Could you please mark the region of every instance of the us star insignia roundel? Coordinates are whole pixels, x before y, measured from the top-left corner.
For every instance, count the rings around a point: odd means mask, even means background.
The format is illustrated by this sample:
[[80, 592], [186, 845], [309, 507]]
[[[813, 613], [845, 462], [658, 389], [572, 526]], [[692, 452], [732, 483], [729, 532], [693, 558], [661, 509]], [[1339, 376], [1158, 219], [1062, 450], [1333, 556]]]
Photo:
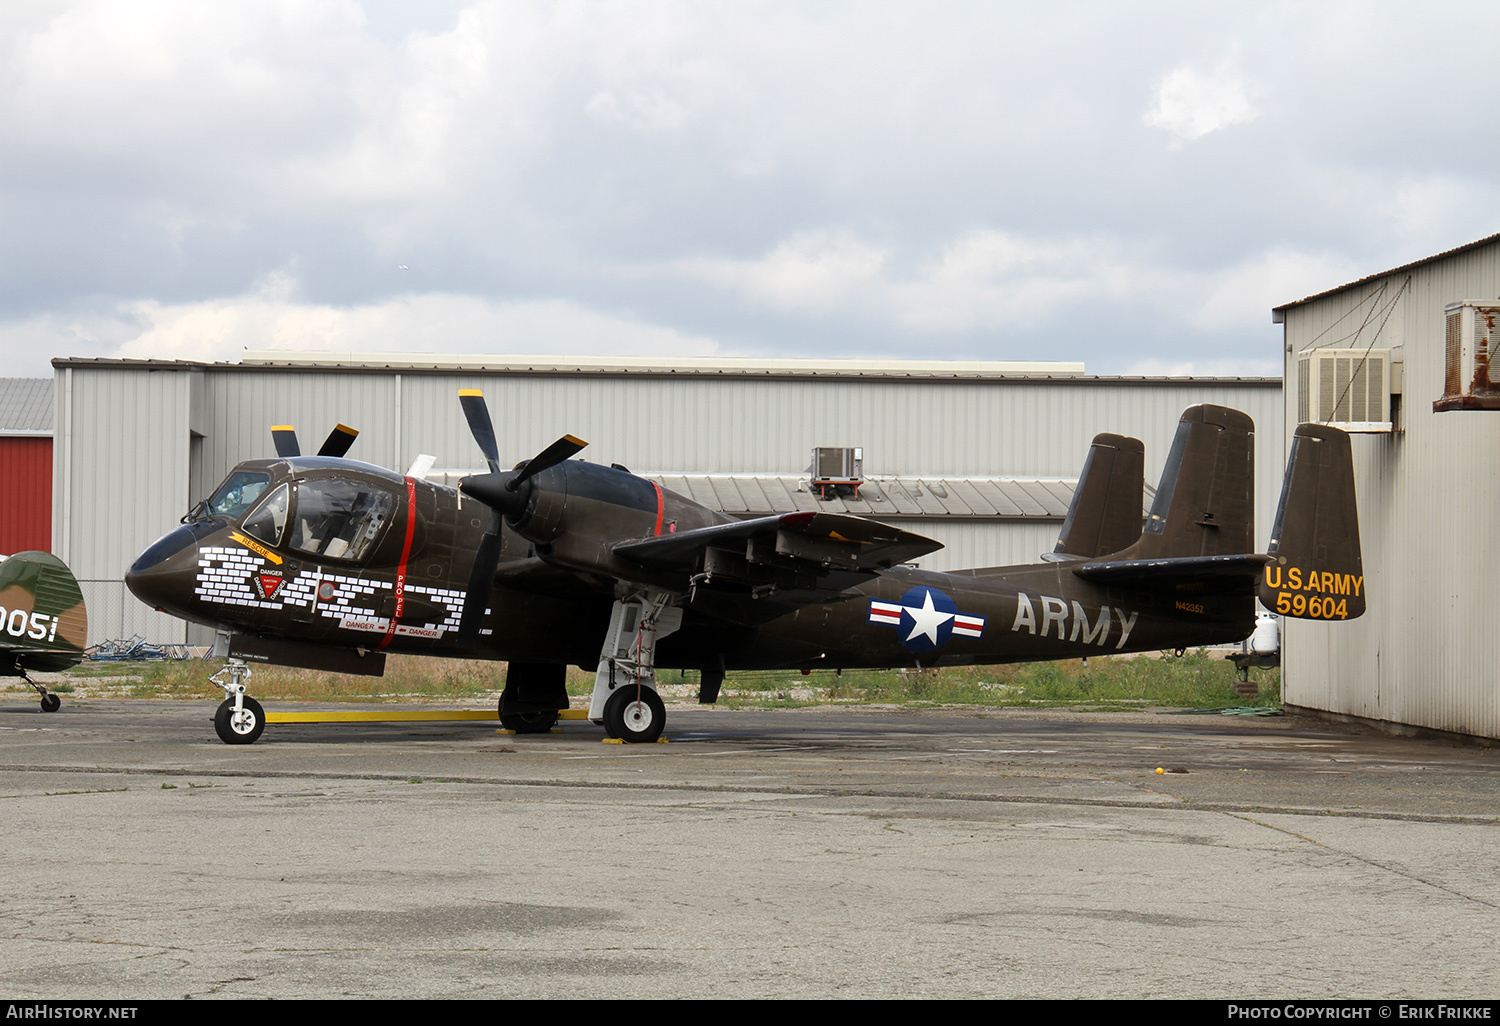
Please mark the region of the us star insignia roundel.
[[897, 603], [871, 599], [867, 622], [895, 627], [901, 644], [911, 652], [920, 653], [931, 651], [947, 643], [953, 636], [978, 638], [982, 636], [986, 620], [982, 615], [959, 612], [955, 602], [942, 591], [919, 585], [907, 591]]

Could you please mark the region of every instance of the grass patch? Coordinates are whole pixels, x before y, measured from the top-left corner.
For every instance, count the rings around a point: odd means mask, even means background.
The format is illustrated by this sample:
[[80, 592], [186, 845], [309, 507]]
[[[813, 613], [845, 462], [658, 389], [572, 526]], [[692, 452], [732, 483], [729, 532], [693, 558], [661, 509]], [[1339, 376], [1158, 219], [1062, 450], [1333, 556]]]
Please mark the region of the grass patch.
[[[1108, 711], [1147, 707], [1202, 708], [1280, 705], [1279, 670], [1252, 670], [1260, 694], [1245, 699], [1234, 690], [1235, 670], [1222, 653], [1201, 650], [1181, 656], [1098, 657], [1087, 660], [910, 670], [818, 671], [808, 676], [796, 671], [730, 672], [721, 690], [720, 704], [730, 708], [791, 708], [822, 704], [893, 704], [909, 706], [1077, 707]], [[249, 692], [262, 701], [402, 702], [436, 700], [491, 703], [497, 699], [504, 682], [504, 662], [392, 655], [383, 677], [365, 677], [273, 666], [254, 666]], [[112, 693], [131, 697], [201, 700], [219, 695], [207, 678], [223, 665], [219, 660], [110, 664], [108, 674], [69, 671], [70, 682], [50, 689], [65, 693], [76, 685], [84, 698], [96, 689], [89, 685], [111, 683]], [[666, 697], [691, 701], [697, 695], [697, 671], [662, 670], [659, 682]], [[592, 693], [593, 673], [569, 667], [567, 690], [576, 700]]]
[[[724, 683], [720, 701], [732, 707], [770, 707], [824, 703], [849, 704], [896, 704], [914, 706], [1073, 707], [1120, 711], [1152, 706], [1185, 708], [1274, 707], [1280, 704], [1280, 670], [1252, 670], [1252, 679], [1260, 686], [1257, 696], [1242, 698], [1234, 689], [1236, 670], [1221, 652], [1197, 651], [1181, 656], [1101, 657], [1038, 663], [908, 670], [819, 671], [807, 677], [796, 671], [763, 671], [730, 673]], [[664, 673], [662, 683], [696, 682], [697, 674]]]

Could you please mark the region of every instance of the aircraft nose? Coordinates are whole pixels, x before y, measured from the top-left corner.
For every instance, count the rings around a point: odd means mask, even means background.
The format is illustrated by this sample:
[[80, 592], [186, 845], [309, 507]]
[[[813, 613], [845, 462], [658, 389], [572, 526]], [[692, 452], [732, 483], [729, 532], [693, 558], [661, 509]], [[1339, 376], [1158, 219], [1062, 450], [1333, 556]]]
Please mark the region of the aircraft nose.
[[197, 561], [197, 536], [191, 526], [184, 525], [167, 533], [142, 552], [130, 568], [125, 577], [127, 587], [142, 601], [154, 608], [162, 609], [182, 599], [184, 579], [188, 584], [186, 594], [192, 594], [191, 580]]

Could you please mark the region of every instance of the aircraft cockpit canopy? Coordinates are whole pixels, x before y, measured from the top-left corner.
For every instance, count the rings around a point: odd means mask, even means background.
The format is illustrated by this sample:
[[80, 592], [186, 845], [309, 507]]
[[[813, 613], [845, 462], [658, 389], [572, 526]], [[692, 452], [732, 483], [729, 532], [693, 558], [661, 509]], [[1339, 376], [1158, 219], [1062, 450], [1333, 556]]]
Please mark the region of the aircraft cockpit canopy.
[[278, 485], [242, 522], [244, 532], [267, 544], [321, 559], [363, 561], [373, 553], [392, 514], [396, 496], [391, 491], [372, 482], [333, 478], [311, 478]]
[[265, 473], [250, 471], [236, 471], [227, 478], [207, 501], [207, 515], [236, 518], [252, 505], [258, 499], [270, 482], [270, 476]]

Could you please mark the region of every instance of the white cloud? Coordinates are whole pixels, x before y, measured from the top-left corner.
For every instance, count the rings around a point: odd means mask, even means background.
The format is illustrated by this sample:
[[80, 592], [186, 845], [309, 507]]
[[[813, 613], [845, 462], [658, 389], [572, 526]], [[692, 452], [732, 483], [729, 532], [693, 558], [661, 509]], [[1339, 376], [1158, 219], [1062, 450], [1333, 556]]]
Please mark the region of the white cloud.
[[1279, 248], [1252, 255], [1237, 265], [1207, 274], [1199, 289], [1184, 295], [1191, 325], [1205, 332], [1221, 331], [1230, 325], [1269, 324], [1271, 308], [1345, 283], [1378, 268], [1368, 268], [1359, 273], [1346, 257]]
[[762, 259], [747, 261], [716, 259], [678, 262], [669, 269], [735, 291], [751, 302], [764, 303], [779, 311], [821, 314], [844, 310], [870, 301], [872, 291], [882, 287], [888, 252], [841, 230], [800, 233], [780, 243]]
[[113, 312], [69, 319], [48, 315], [0, 326], [0, 351], [13, 355], [0, 363], [0, 374], [34, 375], [40, 372], [34, 354], [212, 361], [236, 361], [245, 348], [345, 352], [525, 353], [529, 354], [711, 356], [719, 350], [713, 340], [626, 317], [590, 310], [561, 299], [494, 303], [476, 297], [441, 293], [400, 296], [375, 304], [340, 307], [296, 301], [296, 282], [282, 273], [269, 277], [254, 294], [177, 305], [145, 300], [124, 304]]
[[1035, 328], [1039, 324], [1067, 319], [1070, 306], [1078, 300], [1116, 298], [1124, 292], [1130, 273], [1118, 257], [1117, 246], [1103, 239], [1034, 239], [990, 229], [968, 234], [949, 245], [937, 259], [909, 281], [893, 283], [889, 295], [892, 312], [904, 325], [926, 332]]
[[1218, 130], [1253, 121], [1260, 113], [1251, 99], [1251, 87], [1226, 58], [1208, 72], [1201, 71], [1189, 64], [1182, 65], [1165, 76], [1158, 86], [1154, 106], [1142, 117], [1146, 125], [1164, 129], [1186, 141], [1191, 141]]

